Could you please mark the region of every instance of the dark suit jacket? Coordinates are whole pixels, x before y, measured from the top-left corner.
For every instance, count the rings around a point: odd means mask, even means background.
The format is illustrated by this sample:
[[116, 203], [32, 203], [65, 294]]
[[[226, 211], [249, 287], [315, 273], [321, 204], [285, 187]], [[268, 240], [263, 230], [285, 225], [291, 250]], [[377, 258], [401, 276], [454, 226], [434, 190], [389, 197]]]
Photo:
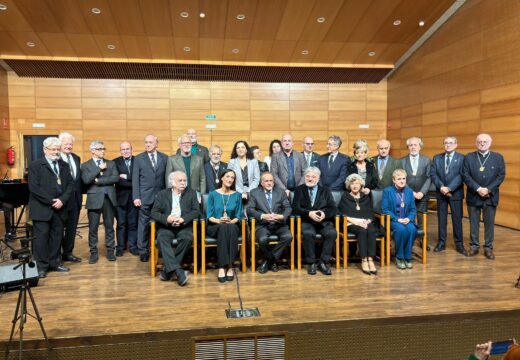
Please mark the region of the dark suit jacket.
[[[215, 173], [212, 166], [210, 162], [204, 164], [204, 167], [206, 179], [206, 187], [207, 193], [216, 189], [216, 185], [215, 180], [216, 180]], [[220, 178], [220, 176], [227, 168], [227, 163], [223, 162], [220, 162], [219, 167], [217, 174], [217, 178]], [[219, 183], [217, 187], [221, 187]]]
[[[366, 164], [366, 172], [365, 187], [372, 190], [377, 189], [378, 185], [378, 179], [374, 164], [373, 162], [367, 159]], [[358, 174], [358, 169], [355, 163], [356, 162], [352, 162], [348, 165], [347, 170], [347, 177], [351, 174]]]
[[442, 153], [434, 156], [432, 161], [431, 170], [431, 179], [436, 188], [436, 198], [446, 198], [440, 191], [440, 187], [447, 186], [451, 191], [451, 200], [462, 200], [464, 197], [464, 193], [462, 175], [464, 160], [464, 155], [463, 155], [454, 151], [450, 164], [447, 175], [445, 169], [445, 161], [446, 153]]
[[71, 157], [74, 162], [76, 166], [75, 178], [73, 180], [73, 199], [67, 203], [70, 206], [76, 206], [78, 209], [81, 208], [82, 202], [82, 195], [84, 191], [84, 186], [81, 179], [81, 173], [80, 168], [81, 164], [81, 160], [79, 156], [71, 152]]
[[[203, 158], [197, 155], [191, 155], [189, 174], [191, 190], [192, 189], [202, 194], [206, 193], [206, 178], [205, 174]], [[167, 188], [171, 185], [168, 182], [168, 178], [171, 172], [178, 171], [182, 171], [187, 174], [187, 169], [186, 169], [181, 153], [173, 156], [168, 157], [165, 174], [165, 183]]]
[[272, 193], [272, 212], [269, 207], [264, 189], [262, 187], [258, 187], [250, 191], [246, 212], [247, 211], [248, 216], [256, 219], [258, 228], [266, 226], [271, 222], [264, 221], [260, 218], [262, 214], [268, 214], [272, 213], [277, 214], [282, 214], [284, 218], [283, 222], [286, 222], [292, 211], [289, 201], [285, 192], [279, 188], [273, 188]]
[[480, 187], [484, 187], [489, 189], [490, 193], [489, 199], [494, 206], [497, 206], [499, 201], [499, 188], [505, 178], [505, 163], [502, 155], [498, 153], [489, 151], [489, 156], [484, 165], [484, 171], [480, 171], [481, 166], [478, 157], [478, 152], [473, 152], [466, 155], [463, 168], [463, 179], [467, 186], [466, 201], [468, 205], [477, 206], [483, 205], [487, 198], [483, 198], [478, 195], [477, 190]]
[[[45, 157], [42, 157], [30, 163], [28, 170], [29, 203], [30, 219], [38, 221], [48, 221], [51, 219], [53, 212], [57, 211], [64, 222], [67, 217], [67, 204], [72, 198], [74, 185], [69, 166], [62, 159], [58, 160], [59, 174], [61, 185], [57, 184], [57, 177]], [[64, 205], [60, 210], [53, 210], [52, 205], [54, 198], [60, 199]]]
[[[308, 164], [308, 167], [313, 166], [318, 167], [319, 163], [318, 165], [320, 155], [318, 153], [314, 152], [312, 152], [312, 154], [310, 164]], [[305, 152], [302, 152], [302, 155], [304, 155], [304, 158], [307, 163], [307, 161], [305, 156]]]
[[[382, 202], [381, 207], [382, 213], [390, 216], [391, 222], [397, 222], [400, 216], [396, 213], [397, 205], [396, 197], [397, 189], [393, 186], [389, 186], [383, 190]], [[409, 221], [415, 225], [416, 225], [416, 217], [417, 211], [414, 198], [412, 189], [407, 186], [403, 190], [404, 196], [405, 209], [404, 207], [405, 215], [403, 216], [411, 220]]]
[[314, 205], [312, 207], [308, 187], [304, 184], [297, 187], [294, 192], [294, 197], [292, 205], [293, 210], [293, 214], [301, 216], [303, 222], [315, 223], [309, 216], [309, 211], [322, 210], [325, 214], [325, 218], [322, 222], [325, 226], [325, 222], [333, 222], [334, 217], [337, 213], [337, 210], [334, 199], [331, 192], [328, 188], [322, 186], [318, 186], [318, 190], [316, 196]]
[[395, 170], [401, 167], [400, 161], [396, 159], [389, 155], [388, 154], [386, 161], [384, 170], [383, 175], [381, 179], [379, 177], [379, 161], [377, 156], [372, 157], [371, 159], [374, 164], [376, 174], [378, 181], [378, 189], [383, 189], [389, 186], [393, 185], [392, 175]]
[[345, 190], [345, 181], [347, 176], [348, 166], [350, 163], [350, 159], [342, 153], [338, 153], [330, 169], [328, 167], [328, 161], [330, 154], [321, 155], [318, 161], [318, 166], [321, 172], [320, 181], [320, 185], [327, 187], [332, 191], [341, 190]]
[[[81, 168], [82, 174], [82, 181], [87, 187], [87, 194], [86, 209], [100, 209], [103, 207], [105, 192], [107, 193], [108, 197], [113, 205], [117, 207], [117, 203], [114, 184], [118, 183], [119, 177], [114, 161], [108, 160], [104, 160], [107, 164], [107, 168], [102, 171], [94, 161], [93, 158], [82, 164]], [[97, 177], [97, 183], [94, 181]]]
[[[274, 178], [275, 186], [283, 190], [287, 190], [288, 172], [287, 157], [284, 152], [285, 151], [281, 151], [272, 155], [271, 162], [271, 172]], [[296, 187], [304, 183], [304, 171], [307, 167], [307, 165], [304, 156], [300, 152], [294, 151], [292, 152], [294, 167], [295, 188]]]
[[127, 174], [127, 179], [122, 179], [120, 176], [118, 182], [115, 184], [117, 203], [118, 206], [126, 206], [130, 200], [132, 202], [132, 172], [134, 165], [134, 156], [131, 156], [130, 172], [128, 169], [124, 158], [121, 156], [113, 160], [119, 175], [123, 174]]
[[[210, 161], [209, 152], [208, 148], [207, 148], [204, 146], [197, 144], [196, 145], [196, 155], [199, 155], [203, 160], [204, 164]], [[180, 149], [181, 148], [177, 149], [176, 154], [179, 154], [180, 156]]]
[[[151, 212], [150, 217], [157, 222], [159, 228], [171, 228], [171, 225], [167, 221], [168, 216], [171, 214], [172, 208], [172, 192], [171, 188], [166, 188], [157, 193]], [[197, 195], [195, 191], [189, 188], [187, 188], [181, 195], [180, 202], [181, 216], [184, 220], [184, 226], [190, 226], [194, 219], [200, 218], [200, 207], [197, 199]]]
[[146, 151], [134, 157], [134, 162], [132, 170], [132, 200], [140, 199], [143, 205], [152, 205], [156, 194], [161, 190], [165, 188], [165, 174], [166, 164], [168, 156], [162, 152], [157, 152], [157, 165], [155, 169], [153, 167], [151, 161], [147, 152]]
[[416, 175], [413, 175], [410, 159], [408, 155], [401, 159], [401, 164], [402, 168], [406, 171], [407, 175], [407, 185], [415, 192], [420, 192], [425, 195], [421, 201], [428, 201], [428, 193], [430, 188], [431, 182], [430, 176], [431, 174], [431, 162], [429, 158], [425, 156], [419, 154], [419, 158]]

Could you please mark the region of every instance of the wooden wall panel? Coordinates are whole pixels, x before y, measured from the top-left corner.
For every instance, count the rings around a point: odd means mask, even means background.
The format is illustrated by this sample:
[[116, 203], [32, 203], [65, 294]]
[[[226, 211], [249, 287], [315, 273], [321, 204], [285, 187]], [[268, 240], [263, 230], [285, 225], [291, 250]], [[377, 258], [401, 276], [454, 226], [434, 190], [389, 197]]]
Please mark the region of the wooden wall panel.
[[401, 67], [388, 79], [388, 111], [389, 125], [388, 136], [393, 144], [393, 153], [399, 156], [407, 153], [404, 141], [406, 137], [414, 135], [422, 136], [425, 144], [424, 153], [430, 156], [443, 151], [442, 138], [448, 135], [457, 135], [459, 145], [458, 150], [464, 153], [475, 151], [475, 136], [482, 132], [488, 132], [493, 138], [492, 150], [502, 153], [506, 162], [506, 180], [503, 185], [504, 195], [498, 208], [497, 223], [519, 229], [518, 205], [520, 201], [520, 153], [517, 148], [520, 141], [520, 64], [518, 29], [520, 22], [520, 6], [514, 1], [473, 0], [468, 2]]

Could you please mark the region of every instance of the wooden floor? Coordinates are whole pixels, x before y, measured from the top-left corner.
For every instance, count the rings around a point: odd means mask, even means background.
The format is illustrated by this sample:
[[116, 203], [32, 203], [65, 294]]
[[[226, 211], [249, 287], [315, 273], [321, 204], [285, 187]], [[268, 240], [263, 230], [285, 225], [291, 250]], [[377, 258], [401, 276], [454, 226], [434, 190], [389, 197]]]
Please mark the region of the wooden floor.
[[[259, 307], [262, 316], [258, 318], [234, 320], [226, 319], [224, 311], [228, 306], [238, 307], [235, 282], [223, 284], [217, 283], [215, 270], [205, 275], [191, 276], [189, 284], [182, 289], [174, 282], [165, 283], [149, 276], [149, 263], [141, 263], [138, 258], [127, 253], [115, 262], [108, 262], [103, 256], [96, 265], [88, 265], [88, 249], [85, 230], [81, 231], [84, 238], [77, 239], [75, 253], [84, 259], [83, 263], [70, 265], [72, 270], [69, 274], [51, 273], [33, 291], [49, 338], [61, 338], [174, 330], [259, 325], [286, 324], [340, 320], [457, 313], [520, 309], [520, 290], [512, 286], [520, 273], [520, 231], [497, 227], [495, 245], [496, 261], [488, 261], [482, 254], [472, 258], [466, 258], [456, 253], [451, 242], [447, 250], [441, 254], [428, 253], [428, 264], [424, 266], [416, 261], [413, 270], [400, 271], [393, 264], [389, 267], [379, 268], [379, 276], [367, 276], [360, 271], [358, 263], [351, 263], [347, 270], [334, 271], [333, 276], [308, 276], [305, 270], [292, 272], [288, 270], [261, 275], [249, 272], [239, 275], [244, 307]], [[0, 299], [0, 342], [8, 339], [18, 291], [3, 294]], [[42, 338], [35, 319], [29, 319], [24, 333], [27, 339]], [[435, 214], [431, 214], [429, 227], [430, 245], [435, 246], [436, 223]], [[468, 238], [468, 222], [464, 220], [465, 238]]]

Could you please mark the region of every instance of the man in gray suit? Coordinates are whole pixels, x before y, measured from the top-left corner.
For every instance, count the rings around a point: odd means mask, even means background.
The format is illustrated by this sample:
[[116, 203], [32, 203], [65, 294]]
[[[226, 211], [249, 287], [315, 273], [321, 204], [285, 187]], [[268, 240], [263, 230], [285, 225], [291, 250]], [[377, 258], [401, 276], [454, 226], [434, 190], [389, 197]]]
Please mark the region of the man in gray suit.
[[168, 183], [169, 174], [175, 171], [181, 171], [186, 174], [188, 182], [188, 187], [195, 191], [200, 195], [206, 193], [206, 178], [204, 168], [204, 163], [202, 157], [198, 155], [192, 154], [191, 149], [192, 144], [189, 135], [183, 135], [177, 139], [180, 147], [181, 153], [168, 157], [167, 162], [165, 176], [165, 182], [168, 187], [172, 185]]
[[113, 161], [105, 160], [105, 147], [103, 142], [95, 140], [90, 145], [90, 150], [92, 154], [92, 158], [81, 165], [81, 177], [83, 182], [87, 188], [87, 196], [86, 207], [88, 211], [89, 229], [89, 243], [90, 253], [89, 264], [95, 264], [98, 260], [98, 231], [101, 213], [103, 215], [104, 224], [105, 230], [106, 254], [108, 261], [116, 261], [115, 255], [114, 224], [115, 208], [117, 205], [116, 195], [114, 185], [119, 181], [119, 174]]
[[291, 134], [284, 134], [282, 137], [282, 151], [275, 154], [273, 154], [271, 162], [271, 172], [274, 178], [275, 186], [286, 192], [288, 197], [291, 190], [293, 192], [296, 187], [304, 183], [304, 171], [308, 166], [302, 153], [293, 150], [293, 138]]
[[149, 238], [148, 234], [149, 230], [149, 222], [151, 209], [156, 195], [159, 191], [165, 188], [165, 175], [166, 164], [168, 156], [161, 152], [157, 151], [159, 141], [155, 135], [149, 134], [144, 138], [145, 146], [145, 151], [135, 157], [132, 172], [132, 197], [135, 206], [139, 208], [138, 231], [137, 247], [138, 249], [137, 253], [131, 253], [134, 255], [140, 255], [141, 262], [147, 262], [149, 259]]
[[[270, 269], [274, 272], [278, 272], [278, 267], [277, 262], [283, 253], [284, 249], [292, 242], [292, 236], [286, 222], [292, 211], [288, 198], [282, 189], [278, 188], [273, 189], [274, 181], [272, 174], [268, 172], [264, 172], [261, 176], [260, 186], [251, 191], [247, 207], [247, 213], [249, 217], [256, 219], [257, 223], [255, 235], [261, 250], [265, 256], [265, 260], [258, 269], [259, 273], [265, 273]], [[269, 247], [269, 235], [276, 235], [280, 238], [278, 242], [271, 250]]]
[[389, 155], [391, 147], [391, 145], [389, 141], [385, 139], [380, 139], [377, 143], [378, 156], [372, 157], [372, 161], [376, 166], [376, 173], [379, 179], [378, 184], [378, 189], [383, 189], [389, 186], [393, 185], [392, 175], [394, 171], [400, 167], [400, 162], [396, 159]]

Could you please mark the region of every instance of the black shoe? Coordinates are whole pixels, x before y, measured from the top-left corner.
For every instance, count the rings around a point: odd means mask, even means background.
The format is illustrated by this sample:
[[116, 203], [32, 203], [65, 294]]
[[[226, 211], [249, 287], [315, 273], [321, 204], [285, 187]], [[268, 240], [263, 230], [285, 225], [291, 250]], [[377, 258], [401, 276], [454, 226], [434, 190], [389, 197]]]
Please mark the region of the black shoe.
[[176, 271], [177, 277], [177, 282], [180, 287], [185, 286], [188, 282], [188, 272], [184, 270], [180, 269], [177, 269]]
[[98, 254], [96, 253], [92, 253], [90, 256], [89, 260], [89, 264], [93, 264], [97, 263], [98, 259]]
[[469, 255], [466, 249], [462, 246], [460, 247], [456, 247], [456, 251], [461, 254], [467, 257], [469, 256]]
[[40, 279], [48, 277], [47, 276], [47, 272], [45, 270], [42, 270], [38, 271], [38, 276]]
[[173, 276], [173, 272], [166, 272], [164, 269], [159, 275], [160, 280], [165, 281], [169, 281], [171, 280]]
[[63, 256], [63, 261], [76, 263], [80, 263], [82, 260], [82, 259], [76, 256], [72, 255], [67, 255], [69, 256]]
[[279, 270], [279, 268], [275, 260], [271, 265], [270, 270], [273, 272], [278, 272]]
[[227, 282], [226, 281], [226, 276], [220, 277], [221, 276], [217, 276], [218, 282], [223, 283]]
[[485, 252], [484, 253], [486, 258], [490, 260], [494, 260], [495, 258], [495, 256], [492, 250], [485, 250]]
[[313, 263], [308, 265], [308, 274], [311, 275], [316, 275], [317, 271], [317, 267], [316, 263]]
[[116, 249], [115, 255], [117, 256], [115, 257], [122, 257], [123, 255], [123, 249]]
[[130, 249], [129, 251], [132, 255], [137, 256], [139, 256], [139, 251], [136, 249]]
[[469, 251], [468, 256], [471, 257], [472, 257], [479, 254], [479, 249], [477, 248], [478, 249], [473, 249], [473, 248]]
[[439, 242], [434, 249], [434, 252], [441, 252], [445, 250], [445, 246], [444, 244]]
[[143, 262], [148, 262], [149, 260], [149, 255], [147, 254], [140, 254], [140, 261]]
[[269, 270], [270, 264], [267, 260], [263, 262], [258, 269], [258, 271], [260, 274], [264, 274], [265, 273]]
[[57, 266], [52, 268], [51, 270], [57, 272], [69, 272], [70, 270], [70, 268], [65, 266], [61, 264]]
[[234, 279], [234, 273], [233, 271], [232, 275], [227, 275], [227, 271], [226, 274], [226, 278], [225, 276], [226, 281], [233, 281]]
[[106, 256], [108, 261], [116, 261], [116, 256], [115, 256], [113, 251], [110, 251]]
[[320, 262], [318, 266], [318, 269], [322, 274], [327, 275], [332, 275], [332, 274], [331, 270], [329, 266], [323, 262]]
[[[422, 250], [423, 245], [423, 241], [421, 239], [419, 242], [419, 246]], [[426, 244], [426, 250], [429, 251], [430, 251], [430, 248], [428, 244]]]

